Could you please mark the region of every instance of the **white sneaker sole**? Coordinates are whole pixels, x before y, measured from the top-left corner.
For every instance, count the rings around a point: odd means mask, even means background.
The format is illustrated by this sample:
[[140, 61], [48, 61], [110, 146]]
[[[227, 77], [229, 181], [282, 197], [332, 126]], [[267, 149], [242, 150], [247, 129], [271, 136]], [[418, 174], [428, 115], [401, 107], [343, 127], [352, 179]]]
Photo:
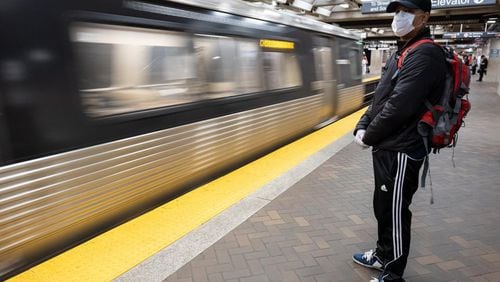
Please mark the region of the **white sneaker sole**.
[[357, 260], [353, 257], [352, 256], [352, 260], [356, 263], [365, 267], [378, 270], [381, 271], [383, 271], [383, 267], [381, 266], [376, 266], [364, 264], [361, 262]]

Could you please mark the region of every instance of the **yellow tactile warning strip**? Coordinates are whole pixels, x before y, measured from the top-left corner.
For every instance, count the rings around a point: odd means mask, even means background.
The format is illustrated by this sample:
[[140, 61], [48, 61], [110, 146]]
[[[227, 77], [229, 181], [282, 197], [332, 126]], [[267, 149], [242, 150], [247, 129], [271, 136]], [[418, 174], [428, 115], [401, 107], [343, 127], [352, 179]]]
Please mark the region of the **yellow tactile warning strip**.
[[364, 84], [372, 82], [379, 80], [380, 80], [381, 76], [380, 75], [376, 75], [376, 76], [365, 78], [362, 79], [362, 83]]
[[351, 131], [365, 109], [363, 109], [326, 127], [300, 139], [224, 176], [198, 188], [143, 215], [111, 230], [26, 271], [10, 279], [9, 281], [108, 281], [114, 279], [198, 227], [229, 207], [257, 190], [266, 184], [300, 163], [310, 156]]

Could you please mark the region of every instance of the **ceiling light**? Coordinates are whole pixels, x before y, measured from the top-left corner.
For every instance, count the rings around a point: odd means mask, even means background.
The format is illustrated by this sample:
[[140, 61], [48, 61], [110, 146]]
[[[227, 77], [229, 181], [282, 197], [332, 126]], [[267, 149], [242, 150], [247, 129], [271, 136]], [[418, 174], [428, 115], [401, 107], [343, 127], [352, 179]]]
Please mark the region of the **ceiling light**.
[[305, 10], [310, 11], [312, 9], [313, 5], [311, 3], [301, 0], [295, 0], [294, 2], [293, 0], [292, 6]]
[[316, 8], [315, 12], [320, 15], [327, 17], [329, 17], [331, 15], [332, 11], [328, 9], [321, 7], [317, 7], [319, 8]]
[[341, 4], [339, 6], [345, 9], [349, 8], [349, 4], [345, 3]]
[[490, 24], [497, 22], [494, 20], [488, 20], [487, 23]]

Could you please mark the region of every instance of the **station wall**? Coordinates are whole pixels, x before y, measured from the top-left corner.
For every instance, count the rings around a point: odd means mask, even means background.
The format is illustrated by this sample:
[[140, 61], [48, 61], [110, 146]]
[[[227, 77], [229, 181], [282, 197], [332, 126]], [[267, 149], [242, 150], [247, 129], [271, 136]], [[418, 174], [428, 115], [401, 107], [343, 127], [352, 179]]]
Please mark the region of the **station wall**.
[[[482, 48], [482, 53], [487, 57], [488, 61], [487, 75], [483, 77], [483, 81], [492, 82], [499, 82], [500, 80], [500, 39], [492, 39]], [[497, 87], [497, 92], [500, 96], [500, 82]]]

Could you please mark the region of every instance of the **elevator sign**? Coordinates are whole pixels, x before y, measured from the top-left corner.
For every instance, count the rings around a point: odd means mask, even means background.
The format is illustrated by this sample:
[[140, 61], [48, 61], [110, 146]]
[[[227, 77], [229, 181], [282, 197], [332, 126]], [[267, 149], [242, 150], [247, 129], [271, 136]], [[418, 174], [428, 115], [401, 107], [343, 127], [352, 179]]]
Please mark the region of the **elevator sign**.
[[[449, 9], [453, 8], [474, 7], [484, 6], [491, 5], [495, 5], [497, 0], [431, 0], [432, 5], [432, 9]], [[361, 9], [361, 14], [374, 13], [384, 13], [386, 10], [386, 8], [391, 1], [389, 0], [373, 0], [369, 2], [363, 2]]]
[[489, 5], [494, 5], [496, 4], [496, 0], [432, 0], [432, 9], [439, 9], [452, 8], [467, 7], [471, 7]]

